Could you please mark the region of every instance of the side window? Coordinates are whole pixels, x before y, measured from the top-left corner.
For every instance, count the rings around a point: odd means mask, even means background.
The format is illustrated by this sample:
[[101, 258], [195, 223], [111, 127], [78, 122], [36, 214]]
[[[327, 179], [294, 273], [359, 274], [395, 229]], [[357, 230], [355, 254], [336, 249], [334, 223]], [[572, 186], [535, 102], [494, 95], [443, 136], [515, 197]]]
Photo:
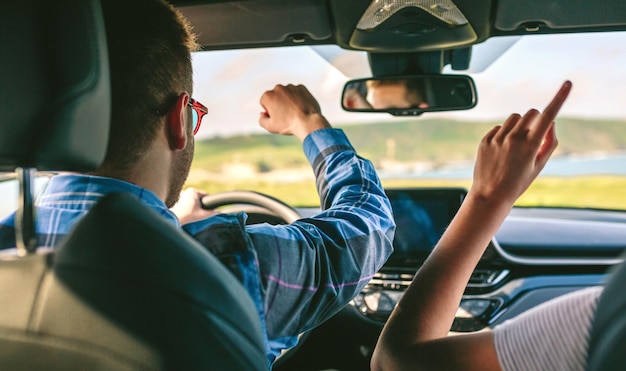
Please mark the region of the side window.
[[[19, 185], [14, 174], [8, 174], [4, 175], [0, 175], [0, 220], [3, 219], [17, 209], [18, 205]], [[50, 176], [48, 175], [41, 175], [36, 177], [34, 184], [36, 198], [38, 197], [43, 191], [48, 183]]]

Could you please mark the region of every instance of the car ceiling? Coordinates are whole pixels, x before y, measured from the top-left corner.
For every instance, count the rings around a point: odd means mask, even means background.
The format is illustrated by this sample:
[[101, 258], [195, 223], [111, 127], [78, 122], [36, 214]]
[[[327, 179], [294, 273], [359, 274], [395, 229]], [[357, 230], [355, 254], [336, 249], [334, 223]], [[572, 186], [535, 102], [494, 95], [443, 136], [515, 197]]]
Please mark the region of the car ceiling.
[[[465, 26], [449, 27], [417, 7], [409, 7], [370, 31], [357, 30], [356, 25], [373, 0], [240, 0], [236, 1], [184, 0], [171, 0], [191, 22], [204, 50], [265, 47], [274, 46], [335, 44], [345, 49], [360, 50], [379, 53], [396, 52], [425, 52], [434, 50], [466, 48], [494, 36], [595, 31], [609, 31], [626, 30], [626, 1], [619, 0], [423, 0], [431, 6], [452, 1], [469, 22]], [[389, 2], [393, 0], [379, 0]]]

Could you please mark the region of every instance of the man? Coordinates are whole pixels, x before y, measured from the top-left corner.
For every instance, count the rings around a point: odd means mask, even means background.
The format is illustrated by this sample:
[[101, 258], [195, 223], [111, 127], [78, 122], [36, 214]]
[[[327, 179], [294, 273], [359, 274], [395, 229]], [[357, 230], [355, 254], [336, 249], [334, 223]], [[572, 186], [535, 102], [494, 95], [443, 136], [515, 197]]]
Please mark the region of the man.
[[515, 201], [530, 185], [542, 169], [557, 145], [553, 120], [567, 97], [572, 83], [566, 82], [542, 114], [534, 109], [523, 115], [511, 115], [504, 125], [495, 127], [483, 139], [479, 147], [472, 186], [460, 209], [431, 254], [420, 269], [385, 325], [375, 349], [371, 362], [372, 370], [584, 370], [591, 323], [601, 288], [595, 287], [577, 291], [552, 300], [502, 324], [493, 330], [448, 337], [448, 333], [470, 276], [493, 236], [509, 213]]
[[[217, 215], [201, 221], [198, 216], [208, 216], [191, 201], [188, 217], [193, 221], [185, 229], [220, 258], [242, 282], [256, 304], [265, 333], [267, 357], [270, 364], [281, 350], [294, 345], [300, 333], [316, 326], [341, 309], [358, 293], [391, 253], [394, 227], [390, 206], [371, 163], [358, 157], [342, 132], [331, 128], [315, 100], [303, 86], [277, 86], [262, 96], [260, 124], [270, 132], [297, 136], [303, 143], [304, 150], [314, 169], [324, 212], [314, 217], [285, 226], [245, 226], [245, 215]], [[38, 205], [37, 234], [39, 245], [53, 247], [90, 208], [106, 194], [120, 191], [132, 193], [174, 225], [180, 226], [179, 220], [169, 208], [175, 205], [188, 174], [194, 150], [194, 135], [207, 109], [191, 97], [193, 84], [190, 52], [196, 49], [194, 38], [185, 19], [168, 4], [159, 0], [102, 1], [108, 40], [112, 90], [112, 116], [111, 135], [104, 164], [92, 174], [62, 174], [52, 178]], [[0, 249], [15, 247], [14, 215], [0, 222]]]
[[374, 79], [363, 82], [359, 81], [354, 82], [347, 86], [343, 96], [343, 104], [345, 108], [349, 109], [364, 110], [405, 109], [413, 108], [426, 109], [430, 107], [425, 96], [426, 91], [422, 80], [418, 78], [408, 79], [396, 78], [398, 79]]

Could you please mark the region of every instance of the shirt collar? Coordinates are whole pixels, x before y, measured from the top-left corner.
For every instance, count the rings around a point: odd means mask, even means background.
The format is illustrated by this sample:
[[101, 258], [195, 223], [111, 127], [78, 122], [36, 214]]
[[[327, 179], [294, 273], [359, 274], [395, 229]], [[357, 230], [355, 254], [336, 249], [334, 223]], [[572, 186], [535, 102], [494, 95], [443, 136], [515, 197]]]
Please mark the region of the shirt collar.
[[112, 178], [88, 175], [76, 174], [65, 174], [61, 175], [57, 175], [51, 178], [44, 192], [38, 200], [38, 206], [42, 207], [71, 208], [75, 210], [85, 210], [89, 209], [99, 201], [99, 199], [110, 193], [123, 192], [134, 194], [148, 206], [162, 215], [176, 226], [180, 227], [179, 220], [153, 192], [128, 182]]

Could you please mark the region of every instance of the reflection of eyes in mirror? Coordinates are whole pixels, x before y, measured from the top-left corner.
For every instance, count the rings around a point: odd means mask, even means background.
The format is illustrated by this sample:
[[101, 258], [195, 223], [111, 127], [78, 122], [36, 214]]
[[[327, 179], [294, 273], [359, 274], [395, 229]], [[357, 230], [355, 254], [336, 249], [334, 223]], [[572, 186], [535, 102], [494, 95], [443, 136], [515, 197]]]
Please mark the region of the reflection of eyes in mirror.
[[364, 83], [354, 83], [352, 87], [347, 87], [344, 94], [344, 107], [355, 109], [403, 109], [414, 108], [425, 109], [429, 107], [425, 91], [422, 80], [415, 80], [393, 79], [386, 80], [369, 80]]
[[354, 83], [352, 87], [347, 87], [344, 94], [344, 106], [348, 108], [357, 109], [407, 109], [411, 108], [416, 109], [425, 109], [430, 106], [426, 97], [427, 93], [422, 79], [375, 79], [365, 81], [365, 83]]
[[409, 80], [399, 79], [397, 80], [370, 80], [366, 82], [367, 89], [366, 100], [373, 109], [396, 109], [417, 108], [424, 109], [430, 107], [426, 98], [426, 92], [423, 85], [423, 80]]

